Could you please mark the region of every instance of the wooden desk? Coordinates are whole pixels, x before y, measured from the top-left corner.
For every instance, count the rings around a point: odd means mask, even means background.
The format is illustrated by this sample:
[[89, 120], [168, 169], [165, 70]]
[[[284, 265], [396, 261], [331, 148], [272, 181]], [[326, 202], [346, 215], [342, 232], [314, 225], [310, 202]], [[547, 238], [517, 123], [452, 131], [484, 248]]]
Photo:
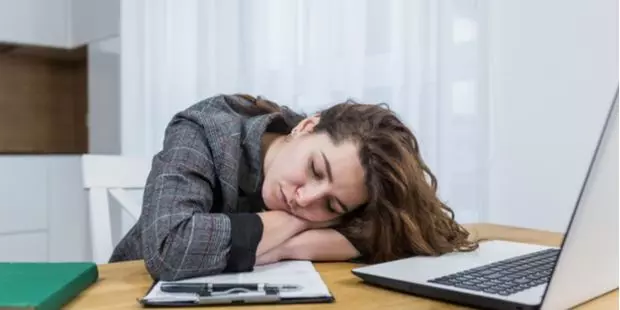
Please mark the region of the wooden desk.
[[[351, 269], [359, 265], [348, 263], [318, 263], [314, 265], [336, 298], [336, 302], [329, 304], [279, 305], [275, 309], [396, 309], [465, 309], [465, 308], [442, 302], [435, 301], [393, 291], [372, 287], [363, 283], [351, 273]], [[144, 295], [152, 283], [151, 279], [146, 271], [142, 261], [128, 262], [100, 265], [100, 280], [70, 303], [65, 309], [139, 309], [142, 307], [136, 300]], [[528, 242], [552, 246], [561, 244], [562, 236], [555, 233], [485, 224], [477, 224], [475, 228], [477, 238], [485, 240], [496, 239]], [[618, 309], [618, 289], [576, 308], [578, 309]], [[275, 305], [262, 305], [260, 306], [244, 306], [234, 307], [228, 306], [222, 309], [250, 309], [254, 310], [273, 309]]]

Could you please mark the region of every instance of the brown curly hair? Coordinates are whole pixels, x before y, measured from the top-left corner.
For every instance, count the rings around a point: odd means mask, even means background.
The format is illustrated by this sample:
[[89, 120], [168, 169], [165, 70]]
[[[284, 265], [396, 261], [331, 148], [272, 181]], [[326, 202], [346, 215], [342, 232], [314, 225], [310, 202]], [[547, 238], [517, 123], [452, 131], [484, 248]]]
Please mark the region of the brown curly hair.
[[[344, 216], [337, 230], [363, 247], [359, 249], [367, 262], [372, 263], [382, 262], [417, 255], [438, 255], [455, 251], [470, 251], [478, 248], [478, 243], [468, 240], [469, 233], [455, 221], [453, 210], [441, 201], [437, 195], [437, 180], [422, 158], [417, 140], [409, 128], [385, 104], [364, 104], [349, 100], [319, 112], [320, 120], [314, 129], [315, 133], [326, 132], [336, 145], [343, 141], [352, 141], [359, 146], [359, 157], [365, 172], [365, 181], [368, 191], [369, 199], [365, 205]], [[280, 113], [287, 128], [291, 129], [304, 117], [261, 97], [255, 98], [248, 95], [240, 94], [234, 96], [252, 104], [238, 104], [239, 110], [254, 115], [269, 113]]]

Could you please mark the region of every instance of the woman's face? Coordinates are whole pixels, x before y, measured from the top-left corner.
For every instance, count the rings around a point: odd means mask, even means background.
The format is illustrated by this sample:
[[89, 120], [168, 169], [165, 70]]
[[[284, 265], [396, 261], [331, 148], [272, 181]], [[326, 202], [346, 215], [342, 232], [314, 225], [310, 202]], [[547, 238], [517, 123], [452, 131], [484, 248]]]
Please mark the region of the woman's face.
[[352, 142], [346, 141], [335, 145], [326, 133], [315, 134], [310, 132], [319, 121], [318, 117], [311, 117], [301, 122], [293, 131], [290, 137], [273, 144], [267, 152], [271, 152], [272, 156], [267, 155], [264, 169], [265, 175], [262, 191], [264, 202], [269, 210], [282, 210], [309, 221], [319, 222], [332, 220], [355, 209], [366, 202], [368, 196], [364, 179], [364, 172], [358, 156], [358, 147]]

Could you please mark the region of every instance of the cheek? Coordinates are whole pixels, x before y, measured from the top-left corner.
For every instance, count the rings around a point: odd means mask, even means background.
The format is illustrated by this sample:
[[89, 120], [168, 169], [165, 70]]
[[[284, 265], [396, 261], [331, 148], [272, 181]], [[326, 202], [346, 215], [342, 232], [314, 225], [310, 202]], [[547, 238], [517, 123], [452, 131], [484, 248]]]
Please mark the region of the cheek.
[[298, 184], [303, 183], [307, 176], [307, 158], [300, 154], [302, 152], [295, 152], [294, 150], [286, 148], [286, 150], [281, 152], [276, 160], [275, 167], [277, 171], [278, 179], [287, 183], [293, 183]]

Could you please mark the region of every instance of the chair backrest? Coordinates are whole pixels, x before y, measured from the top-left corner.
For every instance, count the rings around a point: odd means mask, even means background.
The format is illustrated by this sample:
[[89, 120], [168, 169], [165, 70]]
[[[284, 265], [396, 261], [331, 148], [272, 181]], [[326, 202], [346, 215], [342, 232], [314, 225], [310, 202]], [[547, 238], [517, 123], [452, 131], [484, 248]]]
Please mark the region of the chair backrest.
[[141, 205], [129, 197], [127, 190], [143, 189], [150, 169], [150, 159], [145, 158], [110, 155], [82, 155], [82, 177], [84, 189], [88, 192], [89, 214], [89, 220], [91, 237], [92, 255], [93, 261], [97, 263], [107, 263], [115, 245], [112, 240], [112, 224], [110, 214], [110, 197], [114, 198], [122, 208], [126, 210], [135, 221], [140, 217]]

